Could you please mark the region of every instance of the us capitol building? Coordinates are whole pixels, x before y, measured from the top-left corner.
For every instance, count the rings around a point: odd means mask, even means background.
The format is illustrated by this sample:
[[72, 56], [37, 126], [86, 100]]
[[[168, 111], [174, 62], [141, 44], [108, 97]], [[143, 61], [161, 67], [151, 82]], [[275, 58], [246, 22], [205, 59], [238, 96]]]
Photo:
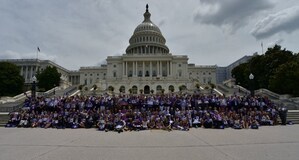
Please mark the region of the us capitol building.
[[216, 84], [216, 71], [217, 67], [216, 65], [206, 66], [198, 66], [194, 64], [188, 64], [188, 55], [175, 55], [171, 53], [166, 45], [166, 40], [162, 34], [161, 30], [150, 20], [151, 14], [148, 8], [147, 4], [143, 22], [137, 26], [129, 40], [129, 44], [122, 56], [108, 56], [106, 60], [107, 63], [100, 66], [80, 67], [79, 71], [70, 71], [48, 60], [26, 59], [14, 59], [6, 60], [14, 63], [21, 67], [21, 74], [25, 79], [25, 83], [30, 83], [31, 76], [34, 76], [37, 70], [42, 70], [48, 66], [55, 66], [62, 75], [61, 78], [63, 84], [68, 85], [84, 85], [89, 88], [96, 85], [99, 90], [109, 90], [113, 89], [115, 93], [124, 92], [129, 94], [129, 90], [133, 93], [138, 93], [141, 89], [145, 94], [149, 94], [152, 90], [155, 94], [164, 90], [166, 94], [171, 91], [177, 92], [181, 89], [189, 89], [191, 90], [196, 88], [196, 84], [207, 85], [210, 83]]

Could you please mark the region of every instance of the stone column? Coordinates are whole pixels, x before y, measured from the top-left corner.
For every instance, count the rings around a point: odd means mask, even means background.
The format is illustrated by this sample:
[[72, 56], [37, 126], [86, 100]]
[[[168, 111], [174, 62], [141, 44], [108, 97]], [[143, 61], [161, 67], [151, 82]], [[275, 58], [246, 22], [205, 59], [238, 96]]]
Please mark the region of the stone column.
[[27, 80], [27, 66], [23, 66], [25, 69], [24, 77], [25, 81], [26, 84]]
[[21, 66], [21, 70], [20, 73], [23, 77], [23, 66]]
[[159, 76], [159, 61], [155, 62], [157, 63], [156, 76]]
[[173, 66], [172, 61], [170, 61], [170, 73], [171, 77], [173, 73], [172, 74], [173, 70], [172, 72], [173, 68], [172, 69]]
[[126, 60], [125, 65], [125, 74], [127, 78], [128, 68], [128, 62]]
[[169, 75], [169, 69], [170, 71], [169, 67], [170, 69], [169, 65], [169, 61], [167, 61], [167, 78]]
[[143, 72], [142, 76], [145, 77], [145, 63], [144, 60], [142, 66], [143, 64], [143, 71], [141, 72]]
[[30, 78], [33, 77], [33, 67], [35, 66], [31, 66], [30, 74]]
[[135, 64], [136, 70], [135, 68], [136, 73], [135, 73], [138, 78], [138, 61], [136, 61]]
[[160, 61], [160, 69], [159, 67], [160, 71], [160, 76], [162, 76], [163, 75], [162, 70], [162, 61]]
[[124, 78], [125, 74], [125, 62], [123, 60], [122, 65], [122, 70], [123, 74], [122, 74]]
[[151, 78], [152, 76], [152, 61], [150, 61], [150, 74], [149, 72]]
[[132, 70], [133, 74], [132, 72], [132, 77], [135, 77], [135, 62], [133, 60], [132, 64], [132, 68], [133, 72]]

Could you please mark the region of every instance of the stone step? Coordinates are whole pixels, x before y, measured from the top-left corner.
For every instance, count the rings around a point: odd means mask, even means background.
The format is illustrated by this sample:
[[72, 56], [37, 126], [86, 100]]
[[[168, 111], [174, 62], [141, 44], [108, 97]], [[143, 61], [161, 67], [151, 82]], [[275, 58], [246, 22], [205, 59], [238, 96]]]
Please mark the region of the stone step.
[[291, 121], [295, 124], [299, 124], [299, 110], [289, 110], [287, 114], [287, 121]]
[[4, 127], [8, 121], [9, 119], [8, 113], [6, 112], [0, 112], [0, 127]]

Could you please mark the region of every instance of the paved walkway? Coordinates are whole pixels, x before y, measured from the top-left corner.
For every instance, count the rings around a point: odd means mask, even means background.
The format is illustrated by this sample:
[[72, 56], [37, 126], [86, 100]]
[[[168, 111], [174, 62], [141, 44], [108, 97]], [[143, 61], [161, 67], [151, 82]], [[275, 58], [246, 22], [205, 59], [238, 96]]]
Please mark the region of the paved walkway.
[[281, 126], [263, 127], [258, 130], [247, 129], [239, 130], [227, 129], [223, 130], [209, 129], [192, 129], [188, 132], [180, 131], [174, 131], [170, 132], [158, 130], [134, 132], [125, 132], [119, 134], [115, 132], [100, 132], [93, 129], [78, 129], [74, 130], [70, 129], [61, 130], [53, 129], [40, 129], [36, 128], [32, 129], [18, 128], [0, 128], [0, 160], [35, 160], [39, 159], [46, 160], [50, 160], [54, 159], [61, 160], [97, 160], [108, 159], [115, 160], [119, 159], [124, 160], [157, 160], [161, 159], [178, 160], [191, 159], [202, 160], [251, 160], [255, 159], [272, 160], [298, 160], [299, 154], [299, 125], [293, 125], [291, 126]]

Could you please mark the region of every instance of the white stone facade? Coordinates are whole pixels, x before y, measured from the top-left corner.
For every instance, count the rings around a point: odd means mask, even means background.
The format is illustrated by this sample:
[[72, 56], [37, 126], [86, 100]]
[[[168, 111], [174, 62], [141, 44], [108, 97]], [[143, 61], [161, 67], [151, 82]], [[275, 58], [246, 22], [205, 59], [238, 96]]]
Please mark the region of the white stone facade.
[[61, 79], [65, 82], [69, 82], [69, 84], [76, 85], [81, 84], [85, 87], [90, 88], [97, 84], [98, 90], [105, 91], [113, 86], [115, 94], [121, 92], [129, 93], [130, 89], [134, 93], [140, 93], [140, 90], [147, 94], [152, 90], [156, 93], [164, 90], [165, 94], [172, 90], [176, 92], [183, 88], [190, 90], [195, 89], [196, 84], [207, 85], [210, 83], [216, 84], [216, 65], [206, 66], [199, 66], [192, 64], [188, 64], [188, 55], [173, 55], [165, 44], [166, 44], [166, 40], [159, 29], [150, 19], [151, 14], [148, 12], [148, 5], [144, 14], [144, 21], [136, 27], [133, 34], [129, 40], [129, 45], [126, 50], [126, 53], [120, 56], [108, 56], [106, 60], [107, 64], [99, 66], [82, 67], [77, 71], [70, 71], [48, 60], [27, 59], [7, 60], [20, 66], [21, 74], [25, 79], [25, 83], [31, 83], [31, 79], [36, 73], [38, 69], [42, 70], [48, 66], [55, 66], [62, 75]]
[[148, 12], [148, 5], [144, 14], [144, 21], [136, 27], [129, 41], [129, 45], [126, 50], [126, 53], [121, 56], [108, 56], [106, 60], [107, 61], [107, 65], [100, 67], [80, 67], [80, 75], [81, 79], [79, 83], [91, 86], [96, 84], [100, 89], [106, 89], [113, 87], [115, 92], [117, 93], [121, 91], [127, 93], [128, 93], [130, 88], [133, 93], [139, 93], [142, 89], [144, 94], [148, 94], [152, 89], [154, 93], [161, 92], [162, 88], [166, 94], [168, 92], [173, 88], [175, 92], [179, 90], [181, 85], [189, 89], [194, 89], [196, 83], [203, 84], [216, 83], [216, 66], [196, 66], [192, 64], [188, 64], [188, 55], [172, 55], [169, 51], [168, 47], [165, 45], [166, 41], [160, 30], [150, 19], [151, 14]]
[[25, 83], [26, 84], [32, 83], [32, 77], [36, 75], [37, 71], [43, 71], [46, 67], [50, 66], [51, 67], [56, 67], [58, 72], [61, 73], [61, 80], [65, 83], [69, 82], [69, 73], [70, 71], [49, 60], [30, 59], [2, 59], [1, 61], [10, 62], [16, 64], [20, 69], [20, 75], [24, 77]]

